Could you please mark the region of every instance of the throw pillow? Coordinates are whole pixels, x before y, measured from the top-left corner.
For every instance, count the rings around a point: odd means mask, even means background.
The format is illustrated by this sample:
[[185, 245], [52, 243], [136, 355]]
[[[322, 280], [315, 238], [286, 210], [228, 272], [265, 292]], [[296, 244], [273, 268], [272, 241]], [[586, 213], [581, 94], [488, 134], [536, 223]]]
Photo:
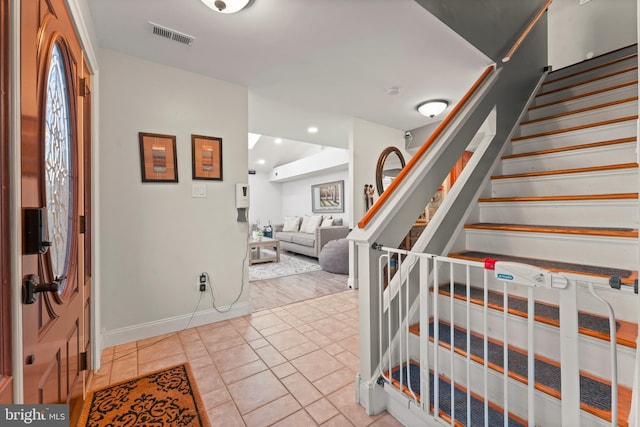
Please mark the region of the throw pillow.
[[285, 217], [284, 225], [282, 231], [285, 232], [298, 232], [299, 230], [300, 221], [300, 217], [295, 216], [293, 217]]
[[299, 230], [301, 232], [306, 232], [307, 227], [309, 222], [310, 217], [309, 215], [305, 215], [300, 225]]
[[317, 228], [319, 227], [322, 222], [323, 217], [321, 216], [323, 215], [314, 215], [310, 217], [306, 228], [302, 229], [301, 227], [301, 231], [308, 233], [315, 233]]
[[335, 218], [332, 225], [337, 226], [342, 226], [343, 224], [343, 219], [341, 218]]
[[333, 224], [333, 219], [331, 218], [324, 218], [320, 226], [323, 227], [332, 226]]

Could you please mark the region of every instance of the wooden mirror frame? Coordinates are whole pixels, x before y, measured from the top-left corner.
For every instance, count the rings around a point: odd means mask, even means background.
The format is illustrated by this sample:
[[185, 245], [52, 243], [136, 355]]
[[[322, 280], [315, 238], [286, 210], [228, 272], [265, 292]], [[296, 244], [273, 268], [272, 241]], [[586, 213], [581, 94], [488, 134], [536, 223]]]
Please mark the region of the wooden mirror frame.
[[376, 183], [378, 194], [381, 195], [384, 190], [382, 181], [383, 173], [383, 167], [388, 156], [392, 154], [396, 154], [400, 161], [402, 167], [404, 168], [405, 164], [404, 158], [400, 150], [396, 147], [390, 146], [383, 150], [378, 160], [376, 168]]

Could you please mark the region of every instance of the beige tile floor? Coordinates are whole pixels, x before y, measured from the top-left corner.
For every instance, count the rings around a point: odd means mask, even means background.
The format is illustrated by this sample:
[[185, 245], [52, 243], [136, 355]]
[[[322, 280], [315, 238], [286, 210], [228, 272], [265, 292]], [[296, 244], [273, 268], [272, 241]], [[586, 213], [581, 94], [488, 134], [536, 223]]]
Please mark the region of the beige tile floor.
[[377, 427], [402, 425], [387, 412], [373, 417], [365, 415], [364, 408], [354, 402], [354, 383], [358, 365], [358, 294], [354, 289], [335, 294], [258, 312], [242, 317], [189, 329], [179, 332], [106, 349], [102, 357], [102, 367], [95, 375], [91, 387], [95, 389], [152, 371], [188, 361], [193, 371], [210, 419], [213, 426], [372, 426]]

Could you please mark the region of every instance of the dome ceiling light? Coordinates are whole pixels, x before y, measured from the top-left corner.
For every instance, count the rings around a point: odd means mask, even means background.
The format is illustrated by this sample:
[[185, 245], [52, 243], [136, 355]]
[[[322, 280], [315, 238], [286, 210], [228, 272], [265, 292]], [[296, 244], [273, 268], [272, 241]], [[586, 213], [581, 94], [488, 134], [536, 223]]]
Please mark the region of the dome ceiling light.
[[252, 0], [201, 0], [206, 6], [220, 13], [229, 14], [238, 12], [248, 6]]
[[448, 106], [448, 102], [443, 100], [431, 100], [433, 101], [428, 101], [418, 105], [417, 109], [419, 113], [429, 118], [433, 118], [443, 112]]

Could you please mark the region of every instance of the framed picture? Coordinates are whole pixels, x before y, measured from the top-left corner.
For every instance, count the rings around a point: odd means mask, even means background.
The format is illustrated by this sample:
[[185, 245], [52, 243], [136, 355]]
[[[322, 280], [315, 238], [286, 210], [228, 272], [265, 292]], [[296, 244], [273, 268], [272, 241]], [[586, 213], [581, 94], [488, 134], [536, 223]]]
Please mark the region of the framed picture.
[[344, 181], [334, 181], [336, 182], [323, 183], [325, 184], [312, 185], [311, 189], [312, 205], [312, 213], [344, 212]]
[[222, 169], [222, 138], [197, 135], [192, 135], [192, 178], [195, 180], [223, 180]]
[[176, 146], [176, 137], [173, 135], [167, 135], [139, 132], [140, 154], [142, 182], [178, 182], [178, 176]]

